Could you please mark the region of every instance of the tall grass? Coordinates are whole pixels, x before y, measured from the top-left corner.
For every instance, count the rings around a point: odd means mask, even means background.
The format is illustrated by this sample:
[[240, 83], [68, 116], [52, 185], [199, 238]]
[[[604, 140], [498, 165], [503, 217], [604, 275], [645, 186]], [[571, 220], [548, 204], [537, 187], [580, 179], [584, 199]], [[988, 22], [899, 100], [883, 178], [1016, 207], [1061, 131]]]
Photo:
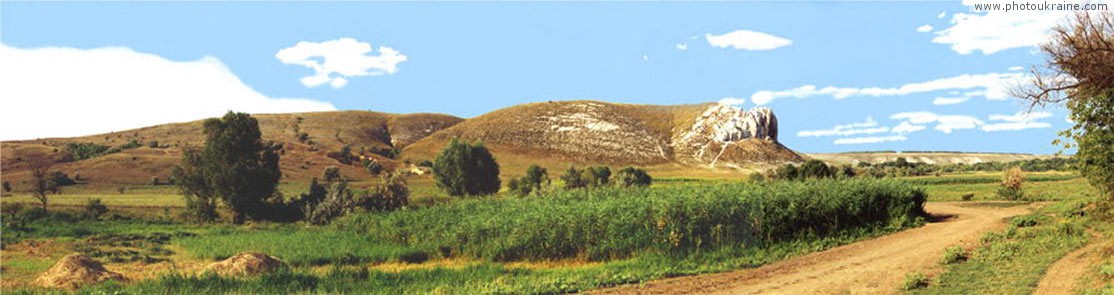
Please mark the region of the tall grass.
[[846, 229], [883, 225], [902, 227], [918, 222], [923, 215], [924, 191], [901, 181], [864, 179], [860, 180], [819, 180], [800, 182], [777, 182], [760, 185], [740, 183], [646, 189], [637, 188], [560, 191], [534, 197], [466, 200], [447, 205], [413, 210], [354, 216], [339, 222], [338, 226], [371, 238], [438, 252], [443, 256], [461, 255], [497, 261], [536, 260], [571, 258], [602, 260], [625, 258], [641, 252], [677, 253], [728, 245], [761, 245], [770, 242], [806, 237], [821, 237]]
[[412, 260], [416, 257], [429, 257], [425, 253], [367, 236], [326, 229], [309, 229], [292, 226], [286, 226], [275, 229], [255, 230], [234, 230], [212, 231], [208, 234], [179, 239], [175, 243], [186, 249], [189, 254], [195, 257], [216, 260], [223, 259], [244, 251], [258, 251], [279, 257], [287, 263], [299, 265], [350, 264], [374, 263], [404, 259]]

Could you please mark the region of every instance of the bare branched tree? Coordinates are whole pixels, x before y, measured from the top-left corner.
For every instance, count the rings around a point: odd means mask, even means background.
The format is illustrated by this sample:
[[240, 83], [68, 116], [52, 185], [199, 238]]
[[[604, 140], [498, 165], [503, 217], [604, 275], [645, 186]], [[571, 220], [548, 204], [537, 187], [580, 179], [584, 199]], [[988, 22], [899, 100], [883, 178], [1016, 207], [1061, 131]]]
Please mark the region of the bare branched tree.
[[[1081, 173], [1095, 186], [1106, 193], [1114, 205], [1114, 11], [1085, 11], [1074, 14], [1074, 18], [1052, 30], [1049, 42], [1040, 47], [1048, 59], [1046, 65], [1033, 67], [1031, 83], [1014, 88], [1010, 93], [1029, 102], [1030, 108], [1050, 105], [1064, 105], [1070, 112], [1070, 118], [1074, 125], [1071, 129], [1062, 131], [1061, 135], [1074, 141], [1077, 148], [1076, 156]], [[1065, 148], [1073, 147], [1071, 143], [1064, 143]]]

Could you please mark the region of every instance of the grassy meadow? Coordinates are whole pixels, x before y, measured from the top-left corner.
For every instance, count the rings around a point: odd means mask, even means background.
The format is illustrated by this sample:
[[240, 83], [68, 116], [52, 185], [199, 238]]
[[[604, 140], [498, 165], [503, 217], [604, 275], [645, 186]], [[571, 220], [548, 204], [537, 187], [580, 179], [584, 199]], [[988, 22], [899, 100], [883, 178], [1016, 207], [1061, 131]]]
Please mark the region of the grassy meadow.
[[[962, 200], [962, 195], [974, 193], [974, 200], [995, 200], [1001, 171], [887, 179], [864, 179], [753, 183], [742, 179], [663, 178], [644, 189], [551, 190], [539, 196], [517, 197], [502, 193], [493, 197], [457, 199], [443, 195], [428, 178], [411, 179], [412, 206], [395, 212], [353, 214], [328, 225], [254, 223], [242, 226], [193, 224], [175, 220], [173, 211], [183, 205], [173, 186], [140, 186], [118, 191], [74, 188], [51, 197], [51, 214], [28, 219], [16, 228], [5, 220], [2, 287], [15, 293], [50, 293], [59, 291], [33, 287], [29, 283], [61, 256], [76, 251], [89, 253], [112, 269], [144, 279], [128, 283], [109, 283], [83, 288], [78, 293], [341, 293], [411, 294], [416, 293], [565, 293], [671, 277], [754, 267], [799, 255], [878, 236], [923, 224], [921, 202]], [[1082, 178], [1068, 172], [1027, 173], [1025, 180], [1026, 201], [1050, 202], [1043, 210], [1017, 219], [1032, 219], [983, 238], [980, 244], [967, 246], [968, 260], [929, 271], [929, 287], [912, 292], [951, 293], [978, 290], [1002, 281], [1026, 282], [1023, 286], [1000, 287], [1003, 294], [1022, 293], [1053, 261], [1088, 241], [1088, 220], [1074, 215], [1085, 202], [1097, 197]], [[202, 265], [245, 251], [260, 251], [279, 257], [292, 266], [290, 270], [249, 278], [226, 278], [199, 274]], [[95, 220], [79, 217], [78, 210], [89, 198], [101, 198], [116, 215]], [[29, 195], [4, 196], [3, 207], [35, 205]], [[289, 183], [279, 186], [285, 196], [304, 192], [305, 184]], [[1110, 270], [1097, 267], [1089, 277], [1097, 281], [1109, 277]], [[121, 244], [112, 240], [142, 241]]]

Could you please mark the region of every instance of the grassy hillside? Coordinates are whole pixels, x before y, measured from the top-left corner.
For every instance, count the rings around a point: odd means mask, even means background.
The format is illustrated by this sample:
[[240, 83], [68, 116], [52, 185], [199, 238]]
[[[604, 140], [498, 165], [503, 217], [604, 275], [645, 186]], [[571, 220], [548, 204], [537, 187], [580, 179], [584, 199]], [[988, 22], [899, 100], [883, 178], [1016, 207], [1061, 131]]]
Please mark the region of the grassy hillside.
[[[50, 169], [80, 175], [81, 181], [96, 185], [137, 184], [151, 183], [153, 176], [166, 181], [172, 167], [179, 162], [183, 148], [203, 146], [202, 120], [183, 123], [167, 124], [111, 133], [71, 138], [58, 138], [5, 142], [1, 144], [3, 178], [13, 184], [17, 190], [24, 189], [29, 178], [29, 165], [33, 162], [52, 162]], [[326, 166], [340, 166], [344, 175], [366, 175], [358, 165], [345, 165], [330, 157], [327, 153], [339, 151], [345, 145], [351, 146], [353, 153], [375, 158], [393, 167], [399, 163], [374, 153], [403, 147], [437, 131], [461, 122], [461, 118], [437, 114], [393, 114], [361, 111], [253, 115], [259, 121], [264, 140], [284, 144], [281, 164], [284, 181], [305, 181], [320, 174]], [[110, 147], [126, 146], [133, 141], [140, 146], [105, 155], [81, 160], [67, 159], [66, 145], [71, 144], [92, 144]]]
[[[571, 164], [583, 165], [646, 166], [665, 175], [713, 176], [726, 173], [734, 177], [738, 171], [715, 171], [701, 167], [703, 163], [682, 162], [674, 151], [674, 138], [689, 130], [699, 115], [715, 104], [677, 105], [646, 105], [620, 104], [591, 101], [561, 101], [524, 104], [494, 111], [471, 119], [436, 133], [405, 148], [402, 158], [418, 160], [432, 160], [443, 146], [452, 138], [483, 141], [494, 154], [505, 172], [519, 173], [533, 162], [553, 170], [560, 170]], [[745, 140], [732, 144], [730, 149], [725, 149], [721, 159], [722, 163], [747, 163], [728, 167], [739, 168], [759, 166], [771, 162], [800, 161], [800, 156], [779, 143], [762, 140]]]

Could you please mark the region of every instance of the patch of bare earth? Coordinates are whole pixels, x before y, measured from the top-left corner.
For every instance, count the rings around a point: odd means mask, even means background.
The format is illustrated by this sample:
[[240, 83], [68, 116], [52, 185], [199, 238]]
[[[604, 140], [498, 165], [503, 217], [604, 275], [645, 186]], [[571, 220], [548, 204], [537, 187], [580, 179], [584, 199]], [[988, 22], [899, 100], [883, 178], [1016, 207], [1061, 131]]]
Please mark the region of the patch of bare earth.
[[937, 268], [944, 251], [949, 246], [976, 241], [983, 233], [1003, 226], [1003, 218], [1023, 214], [1038, 205], [1005, 207], [979, 206], [966, 206], [961, 203], [928, 203], [924, 208], [938, 220], [922, 227], [781, 261], [756, 268], [731, 272], [666, 279], [646, 283], [594, 291], [603, 294], [684, 294], [701, 293], [724, 294], [834, 294], [885, 294], [896, 293], [906, 274], [913, 271], [922, 271]]
[[1036, 295], [1069, 294], [1079, 287], [1080, 278], [1087, 272], [1090, 267], [1094, 266], [1101, 257], [1099, 250], [1103, 244], [1100, 234], [1089, 230], [1093, 238], [1091, 243], [1066, 255], [1048, 268], [1045, 274], [1040, 281], [1034, 293]]

